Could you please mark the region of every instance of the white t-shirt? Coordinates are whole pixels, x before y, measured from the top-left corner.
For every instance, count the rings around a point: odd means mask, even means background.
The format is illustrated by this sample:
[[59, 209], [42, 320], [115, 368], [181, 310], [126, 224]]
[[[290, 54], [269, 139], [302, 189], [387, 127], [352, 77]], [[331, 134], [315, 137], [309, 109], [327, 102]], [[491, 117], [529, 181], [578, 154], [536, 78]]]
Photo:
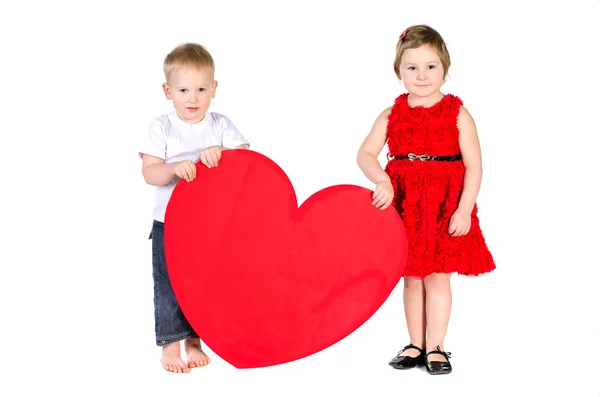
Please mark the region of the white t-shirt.
[[[249, 143], [230, 120], [222, 114], [207, 112], [203, 120], [195, 124], [188, 123], [180, 119], [174, 111], [168, 114], [160, 116], [152, 121], [142, 140], [139, 156], [146, 154], [163, 159], [167, 164], [186, 160], [197, 161], [201, 151], [208, 147], [215, 146], [220, 146], [231, 149], [244, 144], [249, 145]], [[180, 178], [176, 177], [166, 185], [156, 187], [155, 202], [153, 214], [155, 220], [163, 222], [168, 202], [175, 187]]]

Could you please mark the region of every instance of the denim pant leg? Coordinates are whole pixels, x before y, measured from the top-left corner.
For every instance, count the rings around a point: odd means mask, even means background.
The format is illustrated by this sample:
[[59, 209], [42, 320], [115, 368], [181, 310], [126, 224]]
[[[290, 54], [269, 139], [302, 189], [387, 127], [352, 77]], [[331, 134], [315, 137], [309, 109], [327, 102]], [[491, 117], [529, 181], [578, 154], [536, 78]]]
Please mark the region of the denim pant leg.
[[183, 314], [175, 298], [167, 271], [164, 244], [164, 223], [154, 220], [152, 231], [153, 271], [154, 287], [154, 298], [156, 342], [158, 346], [163, 346], [178, 341], [191, 338], [198, 338], [198, 336], [192, 328]]

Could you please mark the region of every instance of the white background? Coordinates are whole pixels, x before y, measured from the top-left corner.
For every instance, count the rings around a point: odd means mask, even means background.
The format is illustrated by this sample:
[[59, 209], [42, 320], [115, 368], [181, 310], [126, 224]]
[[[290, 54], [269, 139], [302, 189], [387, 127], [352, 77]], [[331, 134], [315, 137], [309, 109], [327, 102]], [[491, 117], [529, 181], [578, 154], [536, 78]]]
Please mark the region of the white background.
[[[86, 2], [2, 2], [0, 23], [2, 93], [0, 97], [2, 249], [0, 286], [1, 322], [0, 395], [25, 397], [46, 391], [65, 396], [161, 396], [165, 395], [246, 396], [430, 395], [461, 396], [600, 396], [597, 374], [600, 327], [598, 283], [598, 176], [600, 153], [598, 146], [600, 0], [468, 2], [450, 1], [212, 1]], [[449, 79], [442, 91], [459, 95], [476, 120], [482, 146], [484, 177], [479, 198], [481, 225], [499, 269], [480, 278], [453, 277], [454, 305], [446, 342], [455, 370], [450, 376], [431, 377], [424, 370], [394, 371], [386, 363], [408, 340], [403, 316], [401, 283], [378, 312], [356, 332], [329, 349], [297, 362], [266, 369], [237, 370], [208, 349], [213, 363], [188, 375], [167, 374], [158, 363], [160, 349], [154, 345], [150, 229], [153, 188], [143, 183], [137, 143], [152, 118], [173, 110], [161, 91], [163, 57], [178, 44], [191, 40], [205, 45], [215, 58], [219, 88], [211, 109], [228, 115], [252, 143], [252, 148], [276, 160], [293, 182], [300, 202], [327, 185], [346, 183], [372, 188], [355, 163], [356, 152], [378, 114], [404, 90], [391, 69], [397, 37], [407, 26], [428, 23], [445, 37], [452, 60]]]

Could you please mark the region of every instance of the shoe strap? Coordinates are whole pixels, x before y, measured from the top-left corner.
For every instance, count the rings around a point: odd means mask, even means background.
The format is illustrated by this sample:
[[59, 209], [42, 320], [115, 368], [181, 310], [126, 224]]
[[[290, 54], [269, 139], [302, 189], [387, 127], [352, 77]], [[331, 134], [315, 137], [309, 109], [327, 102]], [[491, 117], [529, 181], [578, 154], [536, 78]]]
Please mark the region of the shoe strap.
[[427, 353], [426, 356], [428, 356], [431, 354], [439, 354], [443, 355], [448, 361], [450, 358], [451, 354], [450, 352], [446, 352], [441, 350], [439, 344], [436, 348], [436, 350], [433, 350]]
[[411, 343], [403, 348], [398, 354], [399, 355], [409, 349], [414, 349], [418, 350], [420, 354], [422, 354], [424, 353], [423, 349], [420, 348], [416, 346]]

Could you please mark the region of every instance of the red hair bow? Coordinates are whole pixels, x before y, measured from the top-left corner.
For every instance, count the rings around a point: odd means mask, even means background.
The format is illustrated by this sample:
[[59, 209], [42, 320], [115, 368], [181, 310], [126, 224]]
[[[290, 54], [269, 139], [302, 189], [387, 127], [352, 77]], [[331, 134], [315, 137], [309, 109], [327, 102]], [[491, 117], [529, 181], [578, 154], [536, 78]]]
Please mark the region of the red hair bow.
[[409, 30], [409, 28], [407, 28], [399, 37], [400, 40], [403, 40], [408, 32]]

